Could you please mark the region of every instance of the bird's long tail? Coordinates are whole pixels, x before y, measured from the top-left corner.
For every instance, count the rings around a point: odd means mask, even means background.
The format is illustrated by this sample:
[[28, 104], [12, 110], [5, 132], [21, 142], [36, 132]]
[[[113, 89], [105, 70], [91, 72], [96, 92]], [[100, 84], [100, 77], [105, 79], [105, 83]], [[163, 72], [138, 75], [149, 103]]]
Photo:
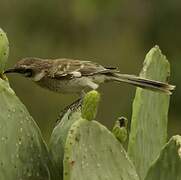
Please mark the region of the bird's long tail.
[[147, 79], [133, 75], [129, 75], [125, 74], [114, 73], [113, 75], [112, 73], [112, 79], [119, 82], [123, 82], [134, 85], [135, 86], [140, 87], [145, 89], [149, 89], [149, 90], [161, 92], [171, 95], [173, 90], [176, 88], [174, 87], [176, 86], [165, 83], [153, 80]]

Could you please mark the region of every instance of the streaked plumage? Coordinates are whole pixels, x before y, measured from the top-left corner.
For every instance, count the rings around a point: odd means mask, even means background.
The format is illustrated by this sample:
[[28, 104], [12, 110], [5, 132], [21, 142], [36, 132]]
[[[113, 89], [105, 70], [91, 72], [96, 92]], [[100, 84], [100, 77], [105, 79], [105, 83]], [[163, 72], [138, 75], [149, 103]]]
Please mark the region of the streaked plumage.
[[14, 72], [22, 74], [26, 77], [30, 78], [34, 81], [41, 86], [49, 89], [55, 91], [62, 93], [80, 93], [85, 90], [93, 89], [97, 89], [101, 83], [112, 81], [116, 81], [128, 83], [139, 87], [162, 92], [169, 94], [171, 94], [171, 92], [174, 88], [174, 86], [168, 84], [139, 77], [132, 75], [120, 74], [117, 68], [109, 67], [104, 67], [96, 63], [89, 61], [84, 61], [68, 59], [56, 59], [52, 60], [48, 59], [32, 58], [26, 58], [17, 62], [13, 68], [4, 72], [7, 73]]

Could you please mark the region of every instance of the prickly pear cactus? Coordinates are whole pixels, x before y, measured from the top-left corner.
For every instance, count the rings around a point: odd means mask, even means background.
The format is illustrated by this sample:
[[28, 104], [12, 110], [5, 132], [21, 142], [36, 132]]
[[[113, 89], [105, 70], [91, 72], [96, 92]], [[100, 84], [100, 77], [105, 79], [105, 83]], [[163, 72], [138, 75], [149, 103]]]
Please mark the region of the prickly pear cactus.
[[145, 179], [146, 180], [181, 180], [181, 136], [177, 135], [175, 137], [174, 135], [164, 147], [161, 151], [159, 156], [154, 162], [150, 168]]
[[0, 79], [0, 100], [1, 98], [0, 105], [0, 179], [3, 180], [9, 179], [30, 180], [30, 179], [37, 180], [45, 179], [46, 180], [50, 180], [51, 176], [51, 164], [46, 146], [43, 140], [39, 129], [28, 112], [23, 104], [18, 99], [13, 91], [9, 86], [8, 82], [4, 81], [5, 80]]
[[136, 173], [135, 169], [133, 165], [130, 161], [124, 149], [118, 140], [114, 137], [112, 133], [103, 126], [97, 122], [93, 121], [89, 122], [90, 121], [84, 120], [79, 120], [73, 124], [69, 132], [66, 143], [65, 147], [64, 164], [64, 180], [73, 180], [77, 179], [82, 180], [103, 180], [107, 179], [107, 180], [111, 179], [118, 180], [122, 179], [125, 180], [137, 180], [139, 179]]
[[3, 71], [9, 54], [9, 44], [8, 39], [5, 32], [0, 28], [0, 73], [1, 75]]
[[99, 102], [100, 96], [96, 91], [92, 91], [88, 93], [87, 94], [84, 99], [82, 108], [81, 110], [80, 106], [75, 106], [75, 108], [73, 109], [69, 108], [62, 118], [60, 123], [55, 127], [51, 136], [50, 143], [50, 154], [56, 166], [56, 170], [59, 178], [62, 179], [63, 179], [63, 166], [64, 152], [64, 148], [68, 132], [74, 122], [80, 119], [85, 116], [89, 119], [90, 119], [96, 116], [97, 108], [97, 103]]
[[[9, 47], [8, 40], [5, 33], [0, 28], [0, 180], [139, 180], [137, 173], [140, 175], [140, 179], [149, 180], [155, 179], [164, 180], [181, 180], [181, 136], [175, 136], [161, 149], [166, 142], [167, 132], [167, 117], [169, 101], [169, 97], [163, 94], [148, 91], [138, 88], [136, 94], [133, 106], [133, 112], [130, 137], [128, 147], [128, 152], [133, 162], [131, 162], [121, 143], [125, 142], [127, 135], [127, 121], [117, 121], [111, 132], [105, 127], [94, 120], [97, 112], [97, 108], [100, 97], [98, 91], [92, 91], [86, 94], [81, 107], [76, 105], [74, 109], [69, 108], [63, 117], [61, 121], [55, 128], [52, 134], [50, 142], [50, 153], [47, 148], [44, 142], [39, 129], [25, 107], [20, 101], [10, 87], [6, 77], [2, 74], [8, 57]], [[166, 81], [169, 74], [169, 63], [156, 45], [148, 54], [144, 63], [144, 67], [141, 76], [162, 81]], [[152, 136], [149, 134], [153, 131]]]
[[[97, 108], [97, 104], [99, 99], [99, 94], [95, 90], [87, 94], [84, 100], [82, 109], [83, 117], [88, 117], [88, 121], [87, 119], [80, 118], [73, 124], [68, 132], [64, 150], [64, 180], [77, 180], [75, 179], [84, 180], [108, 180], [112, 179], [117, 180], [137, 180], [139, 179], [133, 165], [129, 159], [124, 149], [121, 144], [108, 129], [99, 123], [95, 121], [91, 121], [91, 118], [95, 118], [95, 113]], [[95, 111], [91, 113], [88, 109]], [[92, 95], [94, 97], [92, 100]], [[96, 101], [95, 98], [98, 98]], [[86, 105], [89, 104], [89, 106]]]
[[[167, 140], [167, 129], [168, 115], [169, 101], [170, 97], [167, 95], [142, 89], [141, 88], [137, 88], [135, 97], [133, 105], [133, 110], [131, 124], [131, 130], [129, 138], [128, 153], [135, 165], [138, 173], [142, 179], [145, 177], [146, 173], [152, 162], [158, 155], [161, 149]], [[160, 81], [167, 82], [170, 72], [170, 68], [169, 63], [165, 56], [161, 52], [158, 46], [156, 46], [150, 50], [145, 59], [143, 69], [140, 75], [145, 78], [152, 79]]]
[[72, 124], [76, 121], [81, 118], [81, 114], [79, 106], [78, 108], [74, 109], [73, 111], [70, 109], [65, 113], [61, 121], [54, 129], [51, 136], [49, 148], [50, 148], [50, 154], [51, 158], [55, 164], [55, 168], [57, 176], [57, 179], [61, 180], [62, 178], [63, 180], [63, 167], [64, 151], [64, 147], [66, 140], [68, 132]]
[[[10, 87], [8, 81], [0, 78], [0, 179], [3, 180], [50, 180], [54, 179], [52, 171], [53, 170], [53, 166], [50, 160], [46, 145], [43, 140], [39, 129], [25, 107], [20, 101], [17, 97], [14, 92]], [[5, 60], [4, 55], [7, 56], [3, 52], [8, 52], [8, 47], [6, 43], [8, 42], [5, 36], [4, 40], [0, 34], [0, 71], [3, 71]]]

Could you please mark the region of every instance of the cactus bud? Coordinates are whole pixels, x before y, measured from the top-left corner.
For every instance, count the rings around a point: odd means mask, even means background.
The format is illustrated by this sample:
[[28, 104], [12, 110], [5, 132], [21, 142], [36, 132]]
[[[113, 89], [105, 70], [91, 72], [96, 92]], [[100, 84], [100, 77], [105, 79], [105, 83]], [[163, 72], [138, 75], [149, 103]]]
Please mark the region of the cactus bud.
[[124, 117], [120, 117], [120, 119], [119, 117], [117, 121], [116, 121], [112, 130], [112, 132], [118, 140], [122, 143], [124, 143], [126, 141], [127, 137], [127, 126], [128, 120]]
[[100, 95], [97, 91], [93, 90], [89, 92], [85, 95], [83, 102], [82, 109], [82, 118], [86, 119], [90, 121], [94, 119], [97, 113], [97, 110], [98, 104], [100, 100]]

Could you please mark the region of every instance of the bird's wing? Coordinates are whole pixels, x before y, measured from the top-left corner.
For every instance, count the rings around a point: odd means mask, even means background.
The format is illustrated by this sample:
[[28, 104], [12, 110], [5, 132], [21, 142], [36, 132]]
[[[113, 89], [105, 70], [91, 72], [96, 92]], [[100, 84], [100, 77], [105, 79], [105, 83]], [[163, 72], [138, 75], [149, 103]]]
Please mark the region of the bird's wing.
[[72, 78], [86, 76], [90, 76], [96, 74], [103, 74], [117, 72], [116, 68], [106, 68], [96, 63], [89, 61], [84, 61], [68, 59], [56, 59], [58, 60], [54, 60], [53, 66], [49, 70], [49, 76], [52, 78], [57, 78], [55, 79], [64, 78]]

